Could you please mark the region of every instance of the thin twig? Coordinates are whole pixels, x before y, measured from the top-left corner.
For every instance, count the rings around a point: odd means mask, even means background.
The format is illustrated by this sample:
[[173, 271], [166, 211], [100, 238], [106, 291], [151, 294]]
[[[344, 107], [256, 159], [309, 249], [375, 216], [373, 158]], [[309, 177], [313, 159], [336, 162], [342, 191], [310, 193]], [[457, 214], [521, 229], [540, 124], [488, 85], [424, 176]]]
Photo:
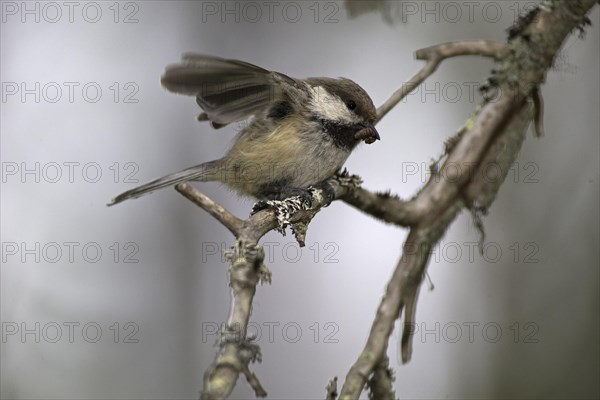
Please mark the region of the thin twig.
[[189, 200], [203, 209], [208, 212], [232, 232], [237, 237], [243, 225], [243, 221], [234, 216], [232, 213], [197, 190], [192, 190], [190, 185], [186, 183], [182, 183], [175, 186], [175, 189]]
[[534, 122], [535, 134], [537, 138], [544, 136], [543, 116], [544, 112], [544, 104], [543, 99], [540, 88], [536, 87], [532, 93], [532, 101], [533, 99], [535, 113], [534, 114]]
[[336, 400], [338, 395], [337, 390], [337, 383], [338, 379], [339, 378], [335, 377], [329, 381], [327, 386], [326, 387], [326, 399], [324, 400]]
[[447, 58], [470, 55], [474, 55], [492, 57], [498, 59], [506, 54], [507, 48], [505, 43], [489, 41], [479, 40], [477, 41], [464, 41], [448, 43], [438, 45], [418, 50], [416, 53], [416, 59], [427, 61], [424, 67], [407, 82], [402, 85], [386, 102], [377, 109], [377, 120], [378, 122], [404, 98], [414, 90], [426, 79], [436, 71], [441, 62]]

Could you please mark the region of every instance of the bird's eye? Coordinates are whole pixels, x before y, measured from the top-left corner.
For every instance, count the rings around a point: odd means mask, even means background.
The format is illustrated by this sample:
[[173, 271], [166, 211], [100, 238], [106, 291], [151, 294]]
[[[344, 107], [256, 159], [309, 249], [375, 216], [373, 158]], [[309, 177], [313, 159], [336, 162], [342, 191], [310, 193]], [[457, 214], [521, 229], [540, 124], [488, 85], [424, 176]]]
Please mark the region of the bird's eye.
[[354, 110], [356, 107], [356, 103], [352, 100], [348, 100], [346, 103], [347, 107], [351, 110]]

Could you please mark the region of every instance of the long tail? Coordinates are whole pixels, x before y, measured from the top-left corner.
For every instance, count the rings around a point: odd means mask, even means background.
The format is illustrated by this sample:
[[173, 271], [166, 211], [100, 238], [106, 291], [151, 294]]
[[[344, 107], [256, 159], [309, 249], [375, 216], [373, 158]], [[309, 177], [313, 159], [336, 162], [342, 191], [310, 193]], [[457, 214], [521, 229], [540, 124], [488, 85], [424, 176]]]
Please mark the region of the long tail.
[[122, 193], [115, 197], [107, 206], [112, 206], [129, 199], [137, 198], [159, 189], [185, 182], [194, 180], [201, 181], [207, 181], [214, 180], [217, 174], [218, 165], [218, 160], [216, 160], [191, 167], [175, 173], [167, 175]]

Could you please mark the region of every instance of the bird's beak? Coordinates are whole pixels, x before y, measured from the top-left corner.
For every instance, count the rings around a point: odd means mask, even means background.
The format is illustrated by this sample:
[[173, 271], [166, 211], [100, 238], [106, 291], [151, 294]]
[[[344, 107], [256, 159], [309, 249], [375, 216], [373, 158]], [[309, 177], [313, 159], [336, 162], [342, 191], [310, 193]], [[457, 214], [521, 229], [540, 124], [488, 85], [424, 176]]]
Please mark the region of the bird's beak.
[[365, 126], [355, 133], [355, 140], [364, 140], [365, 143], [370, 144], [376, 141], [381, 139], [378, 133], [373, 124], [368, 123], [363, 125]]

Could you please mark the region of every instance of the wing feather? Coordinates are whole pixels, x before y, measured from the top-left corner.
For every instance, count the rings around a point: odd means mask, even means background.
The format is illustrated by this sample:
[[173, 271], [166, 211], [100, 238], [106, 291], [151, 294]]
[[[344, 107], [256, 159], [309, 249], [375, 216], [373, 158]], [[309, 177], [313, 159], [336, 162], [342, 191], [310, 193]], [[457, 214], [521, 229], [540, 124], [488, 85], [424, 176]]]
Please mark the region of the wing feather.
[[262, 68], [244, 61], [225, 59], [213, 56], [198, 54], [184, 54], [181, 63], [167, 67], [161, 81], [162, 85], [168, 90], [177, 93], [196, 96], [197, 102], [204, 112], [198, 119], [203, 120], [210, 120], [216, 128], [246, 119], [253, 115], [257, 115], [269, 108], [272, 103], [280, 101], [286, 91], [285, 85], [297, 87], [297, 82], [288, 76]]

